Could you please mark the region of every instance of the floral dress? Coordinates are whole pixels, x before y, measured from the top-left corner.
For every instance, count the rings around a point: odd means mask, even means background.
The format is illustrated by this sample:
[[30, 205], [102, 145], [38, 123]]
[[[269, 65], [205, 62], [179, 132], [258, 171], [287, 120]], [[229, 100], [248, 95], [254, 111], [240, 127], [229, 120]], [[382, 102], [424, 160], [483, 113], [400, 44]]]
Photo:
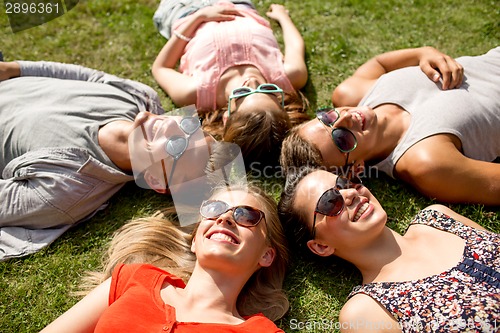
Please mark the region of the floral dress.
[[440, 212], [433, 210], [421, 210], [410, 224], [422, 224], [455, 234], [466, 241], [463, 257], [456, 266], [439, 274], [416, 280], [400, 282], [385, 282], [371, 283], [355, 287], [349, 297], [359, 293], [365, 294], [373, 298], [389, 311], [398, 322], [403, 332], [500, 332], [500, 235], [488, 231], [480, 230], [467, 226]]

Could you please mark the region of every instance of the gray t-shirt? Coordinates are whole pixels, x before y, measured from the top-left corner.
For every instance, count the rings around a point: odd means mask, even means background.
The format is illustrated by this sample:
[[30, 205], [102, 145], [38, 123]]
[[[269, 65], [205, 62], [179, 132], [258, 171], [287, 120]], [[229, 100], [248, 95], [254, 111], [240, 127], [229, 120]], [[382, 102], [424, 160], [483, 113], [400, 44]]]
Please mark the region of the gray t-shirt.
[[39, 77], [20, 77], [0, 83], [0, 117], [2, 124], [0, 139], [3, 149], [0, 150], [0, 175], [7, 163], [13, 159], [30, 151], [34, 151], [43, 148], [60, 148], [73, 147], [86, 148], [91, 155], [98, 160], [110, 166], [114, 165], [98, 144], [98, 129], [107, 123], [117, 120], [126, 120], [133, 121], [138, 111], [138, 107], [130, 94], [110, 85], [92, 82]]
[[464, 155], [473, 159], [491, 162], [500, 156], [500, 46], [483, 55], [472, 57], [463, 57], [456, 59], [464, 68], [464, 82], [459, 89], [441, 90], [439, 86], [431, 81], [418, 67], [409, 67], [393, 71], [381, 76], [369, 93], [361, 100], [360, 105], [367, 105], [373, 108], [383, 104], [389, 103], [398, 105], [411, 114], [410, 126], [402, 139], [391, 154], [386, 159], [375, 165], [378, 169], [393, 177], [394, 166], [402, 155], [411, 147], [418, 142], [430, 136], [442, 133], [449, 133], [458, 137], [461, 141]]

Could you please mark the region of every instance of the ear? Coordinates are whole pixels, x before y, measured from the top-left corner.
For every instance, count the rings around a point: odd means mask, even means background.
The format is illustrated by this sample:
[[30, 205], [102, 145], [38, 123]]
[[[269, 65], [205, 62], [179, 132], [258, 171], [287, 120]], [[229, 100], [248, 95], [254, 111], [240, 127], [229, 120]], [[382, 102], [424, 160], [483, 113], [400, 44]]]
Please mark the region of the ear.
[[275, 249], [269, 247], [263, 255], [259, 261], [259, 265], [262, 267], [269, 267], [272, 263], [275, 257], [276, 253]]
[[162, 194], [166, 194], [167, 190], [164, 183], [156, 177], [152, 175], [149, 171], [150, 170], [146, 170], [144, 174], [144, 179], [149, 186], [150, 187], [157, 192]]
[[194, 254], [196, 254], [195, 249], [195, 236], [193, 236], [191, 244], [191, 252]]
[[223, 125], [225, 126], [229, 117], [229, 111], [225, 111], [222, 116]]
[[335, 252], [335, 248], [332, 247], [327, 245], [321, 244], [317, 242], [314, 240], [309, 240], [307, 243], [307, 247], [315, 254], [319, 256], [326, 257], [331, 255]]

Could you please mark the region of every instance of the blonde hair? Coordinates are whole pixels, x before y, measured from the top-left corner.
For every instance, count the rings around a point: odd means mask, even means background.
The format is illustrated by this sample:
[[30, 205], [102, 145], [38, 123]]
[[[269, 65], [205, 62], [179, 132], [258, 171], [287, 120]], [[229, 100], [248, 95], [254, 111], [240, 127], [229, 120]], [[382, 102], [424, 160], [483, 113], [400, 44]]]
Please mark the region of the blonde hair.
[[[103, 272], [97, 273], [91, 273], [85, 281], [81, 295], [111, 276], [114, 268], [118, 263], [146, 263], [154, 265], [180, 277], [187, 283], [193, 270], [196, 258], [191, 249], [192, 235], [197, 225], [181, 228], [173, 220], [174, 208], [168, 208], [151, 216], [130, 221], [117, 230], [111, 240]], [[263, 206], [266, 217], [267, 236], [269, 244], [276, 252], [275, 258], [270, 267], [264, 267], [255, 272], [244, 287], [238, 298], [237, 307], [241, 315], [247, 316], [262, 312], [265, 316], [274, 321], [280, 318], [287, 312], [289, 305], [288, 300], [282, 288], [288, 261], [288, 253], [285, 236], [278, 217], [276, 202], [257, 186], [251, 185], [244, 188], [233, 187], [229, 190], [243, 190], [254, 196]], [[214, 191], [214, 195], [228, 189], [225, 186]]]

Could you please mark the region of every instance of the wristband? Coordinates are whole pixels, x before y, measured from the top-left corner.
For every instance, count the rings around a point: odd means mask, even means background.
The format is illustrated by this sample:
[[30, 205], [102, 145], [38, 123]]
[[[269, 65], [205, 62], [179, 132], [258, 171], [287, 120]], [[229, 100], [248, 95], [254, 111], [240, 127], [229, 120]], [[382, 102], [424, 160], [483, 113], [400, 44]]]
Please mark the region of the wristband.
[[188, 42], [192, 40], [192, 38], [187, 37], [178, 32], [179, 31], [174, 30], [173, 33], [176, 37], [184, 41]]

